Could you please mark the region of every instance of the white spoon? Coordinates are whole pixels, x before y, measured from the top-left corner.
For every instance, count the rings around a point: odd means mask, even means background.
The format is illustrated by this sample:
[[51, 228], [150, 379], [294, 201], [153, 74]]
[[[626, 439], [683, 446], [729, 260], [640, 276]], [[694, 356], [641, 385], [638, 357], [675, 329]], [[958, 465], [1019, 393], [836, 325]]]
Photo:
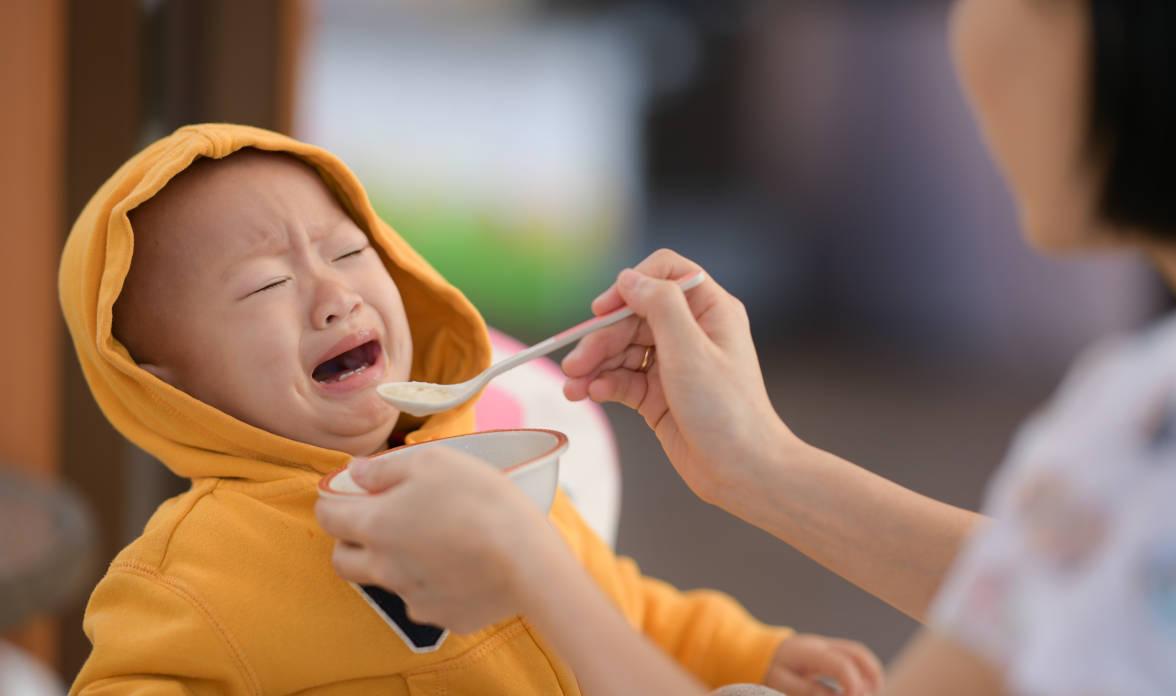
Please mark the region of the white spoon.
[[[591, 332], [610, 326], [632, 315], [634, 311], [626, 306], [609, 313], [582, 323], [501, 361], [493, 365], [475, 377], [462, 383], [443, 385], [425, 382], [390, 382], [379, 385], [377, 392], [380, 397], [402, 411], [415, 416], [426, 416], [445, 411], [463, 404], [475, 395], [493, 378], [531, 360], [548, 354], [577, 341]], [[688, 291], [705, 281], [705, 272], [701, 271], [678, 282], [683, 291]]]

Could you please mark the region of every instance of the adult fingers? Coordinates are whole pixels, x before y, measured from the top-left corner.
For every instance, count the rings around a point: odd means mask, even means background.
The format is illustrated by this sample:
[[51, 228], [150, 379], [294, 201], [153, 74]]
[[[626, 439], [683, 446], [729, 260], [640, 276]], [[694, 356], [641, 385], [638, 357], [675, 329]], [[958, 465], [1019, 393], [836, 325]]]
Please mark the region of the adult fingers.
[[[657, 279], [671, 279], [678, 280], [692, 275], [702, 270], [701, 266], [694, 262], [669, 249], [659, 249], [648, 256], [633, 269], [639, 272]], [[616, 309], [622, 306], [625, 302], [614, 283], [592, 302], [592, 311], [599, 315]]]
[[[634, 371], [640, 371], [643, 366], [647, 369], [656, 358], [651, 345], [630, 345], [619, 352], [603, 360], [592, 373], [577, 379], [586, 379], [585, 384], [589, 383], [601, 374], [612, 370], [623, 369]], [[576, 381], [571, 379], [567, 382]]]
[[[578, 401], [590, 396], [589, 392], [591, 385], [603, 375], [611, 371], [622, 369], [635, 372], [639, 372], [647, 357], [646, 350], [652, 346], [638, 344], [631, 345], [620, 353], [606, 359], [587, 375], [566, 379], [563, 390], [566, 397], [572, 401]], [[595, 399], [602, 402], [620, 400], [607, 395], [603, 392], [597, 392], [600, 396]], [[646, 369], [647, 373], [656, 360], [656, 352], [649, 352], [648, 357], [649, 363]]]
[[402, 593], [401, 597], [405, 604], [405, 611], [410, 620], [418, 624], [441, 625], [461, 633], [462, 631], [454, 627], [451, 621], [446, 620], [445, 608], [450, 610], [454, 607], [440, 607], [422, 592], [414, 592], [410, 593]]
[[594, 374], [589, 376], [569, 379], [564, 383], [563, 392], [566, 398], [570, 401], [580, 401], [589, 397], [588, 390], [591, 383], [595, 378]]
[[680, 287], [672, 281], [654, 279], [632, 270], [626, 270], [621, 273], [616, 286], [626, 302], [636, 313], [644, 318], [651, 328], [661, 359], [668, 363], [680, 360], [689, 360], [709, 339], [699, 325]]
[[[603, 356], [614, 354], [629, 343], [653, 344], [653, 335], [646, 323], [621, 322], [617, 325], [588, 335], [564, 360], [563, 367], [570, 378], [581, 377], [597, 369]], [[622, 272], [621, 277], [634, 271], [655, 280], [668, 279], [676, 281], [689, 277], [704, 270], [698, 264], [670, 250], [662, 249], [650, 255], [631, 271]], [[704, 308], [711, 306], [726, 293], [713, 280], [707, 279], [702, 285], [692, 290], [689, 304], [700, 311]], [[599, 315], [619, 308], [627, 303], [617, 281], [592, 302], [592, 310]]]
[[[705, 278], [703, 283], [684, 295], [677, 285], [677, 281], [703, 271], [700, 266], [668, 250], [662, 250], [652, 255], [635, 268], [622, 271], [613, 286], [593, 303], [594, 312], [615, 310], [625, 303], [631, 306], [643, 321], [626, 320], [585, 337], [561, 362], [565, 375], [574, 380], [600, 371], [602, 362], [631, 344], [652, 345], [656, 343], [654, 323], [674, 322], [692, 333], [688, 337], [696, 340], [706, 332], [696, 326], [703, 315], [711, 316], [709, 331], [716, 330], [725, 336], [733, 330], [746, 329], [746, 315], [741, 313], [742, 305], [711, 278]], [[674, 293], [684, 296], [686, 302], [675, 302], [668, 310], [658, 296], [669, 292], [672, 284]], [[582, 385], [575, 383], [568, 387], [569, 398], [576, 400], [583, 397]], [[651, 294], [650, 300], [639, 302], [633, 298]], [[639, 286], [632, 293], [626, 290], [626, 284]], [[689, 310], [693, 320], [682, 311], [683, 307]], [[652, 281], [646, 288], [641, 278]], [[679, 333], [678, 339], [686, 337]]]
[[370, 493], [378, 493], [394, 487], [402, 482], [409, 476], [410, 462], [403, 459], [384, 460], [377, 458], [356, 457], [349, 463], [349, 471], [354, 481]]
[[623, 369], [619, 369], [602, 373], [588, 385], [588, 393], [592, 400], [601, 403], [614, 402], [621, 403], [635, 410], [641, 407], [642, 403], [646, 396], [648, 387], [647, 374]]
[[320, 498], [315, 505], [316, 516], [321, 527], [331, 536], [347, 542], [359, 542], [365, 540], [367, 529], [366, 516], [367, 512], [361, 500], [341, 500], [329, 498]]
[[568, 377], [574, 378], [586, 376], [600, 369], [603, 363], [626, 350], [629, 346], [638, 343], [649, 345], [653, 343], [651, 334], [646, 327], [644, 340], [637, 340], [641, 322], [639, 317], [630, 317], [604, 329], [592, 333], [585, 337], [562, 359], [561, 366]]
[[337, 542], [332, 553], [332, 564], [337, 574], [344, 579], [360, 584], [379, 584], [373, 572], [373, 558], [369, 551], [363, 547], [353, 545], [342, 542]]

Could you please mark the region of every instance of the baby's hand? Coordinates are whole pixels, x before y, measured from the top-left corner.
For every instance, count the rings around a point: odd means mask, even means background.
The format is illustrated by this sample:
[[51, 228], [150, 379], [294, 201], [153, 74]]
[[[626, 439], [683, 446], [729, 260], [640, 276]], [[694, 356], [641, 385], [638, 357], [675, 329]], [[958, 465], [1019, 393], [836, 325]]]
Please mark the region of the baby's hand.
[[[792, 696], [830, 696], [841, 693], [845, 696], [873, 696], [882, 692], [883, 670], [881, 663], [869, 648], [857, 642], [808, 634], [798, 634], [784, 641], [777, 650], [764, 682], [768, 686]], [[831, 688], [833, 681], [841, 689]]]

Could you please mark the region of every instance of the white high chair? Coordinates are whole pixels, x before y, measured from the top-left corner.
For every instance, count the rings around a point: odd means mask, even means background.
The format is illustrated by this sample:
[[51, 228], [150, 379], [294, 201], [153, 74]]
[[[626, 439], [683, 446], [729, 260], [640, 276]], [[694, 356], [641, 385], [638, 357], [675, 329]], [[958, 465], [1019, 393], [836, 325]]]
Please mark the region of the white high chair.
[[[559, 484], [592, 529], [611, 546], [615, 546], [620, 509], [620, 466], [612, 429], [601, 407], [591, 401], [569, 402], [562, 394], [563, 374], [553, 360], [541, 358], [523, 365], [495, 379], [487, 388], [475, 408], [476, 427], [478, 431], [527, 427], [551, 428], [568, 435], [570, 446], [560, 462]], [[499, 332], [490, 330], [494, 363], [527, 347]]]

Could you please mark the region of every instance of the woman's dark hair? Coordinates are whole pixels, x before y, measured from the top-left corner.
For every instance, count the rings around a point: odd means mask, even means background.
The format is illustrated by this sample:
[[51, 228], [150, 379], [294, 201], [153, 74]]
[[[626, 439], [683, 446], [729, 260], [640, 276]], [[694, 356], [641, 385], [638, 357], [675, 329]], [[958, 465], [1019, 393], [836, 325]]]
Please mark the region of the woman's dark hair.
[[1093, 97], [1092, 132], [1094, 145], [1107, 169], [1101, 209], [1103, 216], [1114, 224], [1139, 229], [1155, 237], [1176, 242], [1176, 0], [1090, 0], [1093, 31]]

